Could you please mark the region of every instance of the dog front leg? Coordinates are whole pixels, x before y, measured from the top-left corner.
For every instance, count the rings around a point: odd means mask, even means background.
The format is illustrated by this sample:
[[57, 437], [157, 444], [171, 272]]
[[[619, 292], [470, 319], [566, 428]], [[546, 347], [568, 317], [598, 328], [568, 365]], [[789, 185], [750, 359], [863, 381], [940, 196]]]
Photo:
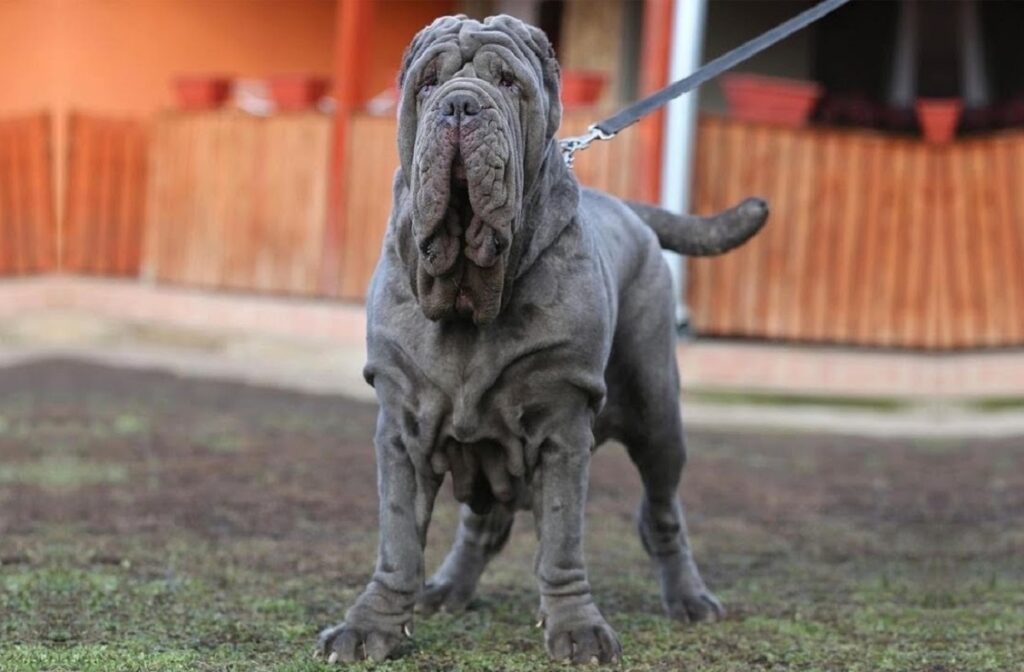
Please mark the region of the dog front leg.
[[584, 518], [590, 459], [593, 438], [588, 428], [567, 441], [556, 438], [549, 439], [542, 447], [540, 467], [533, 480], [533, 505], [540, 541], [536, 564], [536, 570], [541, 596], [541, 617], [545, 632], [545, 645], [550, 656], [556, 660], [570, 660], [575, 663], [612, 662], [619, 658], [622, 651], [616, 635], [594, 603], [586, 573], [583, 546]]
[[429, 468], [416, 468], [399, 436], [382, 417], [378, 424], [379, 430], [375, 440], [378, 470], [379, 518], [380, 537], [376, 569], [369, 584], [346, 614], [344, 622], [321, 633], [316, 651], [331, 661], [350, 662], [367, 658], [380, 661], [392, 656], [406, 638], [411, 636], [413, 609], [417, 593], [422, 586], [424, 575], [423, 551], [428, 526], [439, 482]]

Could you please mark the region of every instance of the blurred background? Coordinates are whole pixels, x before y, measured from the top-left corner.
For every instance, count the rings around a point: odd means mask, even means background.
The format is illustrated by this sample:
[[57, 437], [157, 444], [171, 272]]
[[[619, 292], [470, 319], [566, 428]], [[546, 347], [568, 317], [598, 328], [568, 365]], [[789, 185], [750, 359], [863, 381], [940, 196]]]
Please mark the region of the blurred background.
[[[437, 15], [461, 11], [476, 17], [507, 10], [542, 26], [552, 38], [563, 65], [564, 137], [665, 82], [680, 51], [697, 50], [694, 64], [710, 59], [812, 4], [798, 1], [695, 1], [685, 18], [676, 21], [672, 1], [448, 0], [37, 0], [0, 2], [0, 82], [0, 274], [130, 279], [167, 286], [361, 302], [377, 256], [389, 209], [389, 186], [396, 163], [394, 132], [395, 75], [404, 47], [415, 32]], [[751, 244], [724, 258], [691, 262], [685, 292], [693, 329], [700, 335], [939, 351], [1024, 344], [1024, 207], [1017, 184], [1024, 152], [1024, 79], [1014, 29], [1024, 18], [1024, 5], [1010, 1], [894, 2], [855, 2], [704, 87], [696, 115], [685, 110], [684, 142], [666, 147], [662, 113], [579, 157], [580, 181], [634, 199], [663, 202], [668, 191], [687, 209], [708, 214], [753, 193], [772, 201], [771, 226]], [[661, 177], [670, 164], [682, 164], [684, 179], [665, 185]]]
[[[115, 319], [146, 320], [362, 342], [361, 305], [386, 225], [395, 165], [395, 73], [410, 37], [439, 14], [510, 12], [542, 27], [552, 39], [563, 67], [564, 137], [814, 4], [808, 1], [526, 0], [5, 0], [0, 5], [0, 277], [8, 316], [34, 308], [67, 308]], [[854, 2], [728, 73], [672, 109], [673, 127], [663, 111], [579, 156], [576, 171], [582, 182], [621, 196], [709, 214], [756, 193], [772, 202], [771, 224], [749, 244], [725, 257], [689, 261], [679, 290], [680, 312], [699, 345], [723, 357], [695, 357], [684, 369], [690, 383], [730, 387], [760, 386], [866, 393], [934, 393], [946, 379], [961, 392], [1024, 393], [1020, 365], [1005, 350], [1024, 345], [1024, 203], [1019, 182], [1024, 158], [1024, 77], [1015, 29], [1024, 19], [1024, 4], [1005, 0]], [[922, 353], [994, 353], [1003, 356], [969, 358], [940, 370]], [[843, 346], [852, 366], [839, 355], [815, 359], [814, 348]], [[775, 356], [755, 346], [796, 345]]]
[[[308, 658], [317, 629], [339, 619], [368, 576], [375, 557], [374, 396], [363, 380], [364, 297], [387, 224], [396, 152], [396, 74], [411, 36], [439, 15], [512, 13], [545, 29], [562, 64], [563, 138], [815, 4], [809, 0], [0, 0], [0, 669], [9, 670], [320, 669]], [[1005, 670], [1020, 666], [1024, 581], [1024, 59], [1020, 47], [1024, 2], [999, 0], [856, 0], [575, 160], [579, 181], [621, 196], [708, 215], [755, 194], [771, 201], [770, 223], [747, 245], [720, 257], [669, 262], [681, 272], [678, 299], [685, 324], [678, 350], [691, 459], [682, 492], [703, 574], [733, 614], [717, 628], [677, 628], [659, 617], [658, 593], [632, 529], [639, 485], [623, 451], [609, 447], [594, 458], [587, 543], [595, 590], [625, 640], [630, 670], [926, 669]], [[533, 620], [528, 522], [482, 584], [479, 611], [418, 623], [416, 656], [391, 669], [548, 670]], [[458, 513], [446, 487], [428, 551], [428, 568], [441, 559]]]

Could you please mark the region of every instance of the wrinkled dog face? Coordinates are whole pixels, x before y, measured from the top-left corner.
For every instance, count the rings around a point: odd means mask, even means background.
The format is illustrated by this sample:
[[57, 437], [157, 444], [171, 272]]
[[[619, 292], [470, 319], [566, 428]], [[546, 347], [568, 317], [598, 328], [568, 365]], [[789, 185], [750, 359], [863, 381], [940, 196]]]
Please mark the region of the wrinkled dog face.
[[494, 320], [501, 308], [509, 262], [526, 195], [537, 174], [560, 119], [557, 66], [549, 43], [541, 31], [508, 16], [491, 17], [482, 23], [461, 17], [440, 18], [418, 35], [407, 52], [401, 77], [402, 97], [399, 115], [399, 145], [404, 175], [410, 189], [412, 230], [419, 258], [414, 287], [425, 315], [433, 320], [459, 317], [482, 325]]

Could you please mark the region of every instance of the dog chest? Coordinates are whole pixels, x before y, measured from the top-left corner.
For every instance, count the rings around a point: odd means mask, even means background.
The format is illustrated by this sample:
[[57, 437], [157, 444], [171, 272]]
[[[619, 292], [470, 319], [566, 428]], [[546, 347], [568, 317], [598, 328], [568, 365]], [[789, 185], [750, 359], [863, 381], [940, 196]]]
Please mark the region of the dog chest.
[[403, 434], [411, 449], [427, 453], [443, 442], [475, 443], [483, 441], [535, 445], [563, 414], [601, 405], [605, 394], [603, 363], [592, 345], [557, 330], [527, 334], [511, 329], [494, 329], [492, 333], [428, 322], [415, 336], [407, 330], [378, 330], [369, 340], [367, 376], [372, 379], [385, 414], [402, 420], [408, 427]]

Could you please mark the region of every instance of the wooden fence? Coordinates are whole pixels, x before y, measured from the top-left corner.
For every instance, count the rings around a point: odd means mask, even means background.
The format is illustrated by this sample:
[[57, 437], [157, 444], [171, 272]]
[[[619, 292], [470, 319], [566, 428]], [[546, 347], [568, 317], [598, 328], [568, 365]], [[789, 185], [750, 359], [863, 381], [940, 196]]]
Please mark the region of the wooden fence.
[[65, 212], [63, 233], [62, 269], [74, 273], [120, 276], [137, 276], [140, 270], [145, 204], [147, 149], [147, 129], [143, 123], [135, 120], [103, 118], [75, 114], [70, 117], [68, 127], [67, 188], [64, 204]]
[[[936, 147], [870, 132], [778, 128], [709, 117], [700, 122], [694, 200], [696, 212], [715, 212], [753, 193], [769, 198], [773, 212], [767, 228], [746, 246], [719, 258], [690, 260], [688, 299], [700, 334], [937, 350], [1024, 344], [1024, 131]], [[70, 124], [63, 243], [55, 226], [49, 118], [43, 116], [0, 122], [0, 275], [58, 270], [154, 278], [164, 282], [264, 292], [323, 295], [322, 266], [331, 119], [311, 112], [261, 119], [235, 112], [163, 115], [147, 128], [141, 122], [73, 116]], [[326, 286], [326, 295], [361, 300], [378, 256], [390, 209], [390, 188], [397, 162], [394, 119], [357, 114], [353, 120], [339, 278]], [[625, 197], [642, 197], [639, 136], [626, 132], [612, 143], [598, 143], [577, 158], [576, 172], [582, 182]], [[567, 114], [562, 135], [580, 132], [594, 113]]]
[[399, 162], [396, 141], [396, 123], [393, 118], [358, 114], [352, 117], [348, 158], [348, 182], [345, 187], [345, 204], [340, 243], [340, 276], [337, 280], [335, 296], [351, 300], [362, 300], [380, 252], [382, 241], [390, 215], [393, 178]]
[[1014, 133], [939, 147], [865, 132], [785, 129], [710, 118], [700, 124], [694, 210], [705, 213], [721, 209], [752, 193], [770, 198], [772, 211], [768, 227], [747, 245], [721, 258], [691, 260], [688, 298], [696, 328], [703, 334], [933, 349], [1024, 344], [1024, 133]]
[[57, 265], [58, 238], [53, 206], [53, 165], [51, 159], [51, 123], [48, 114], [24, 118], [0, 120], [0, 275], [17, 275], [55, 270]]
[[315, 113], [291, 114], [262, 119], [234, 111], [197, 114], [167, 114], [156, 120], [152, 140], [145, 240], [143, 250], [143, 276], [167, 282], [264, 292], [317, 294], [326, 204], [331, 118]]

